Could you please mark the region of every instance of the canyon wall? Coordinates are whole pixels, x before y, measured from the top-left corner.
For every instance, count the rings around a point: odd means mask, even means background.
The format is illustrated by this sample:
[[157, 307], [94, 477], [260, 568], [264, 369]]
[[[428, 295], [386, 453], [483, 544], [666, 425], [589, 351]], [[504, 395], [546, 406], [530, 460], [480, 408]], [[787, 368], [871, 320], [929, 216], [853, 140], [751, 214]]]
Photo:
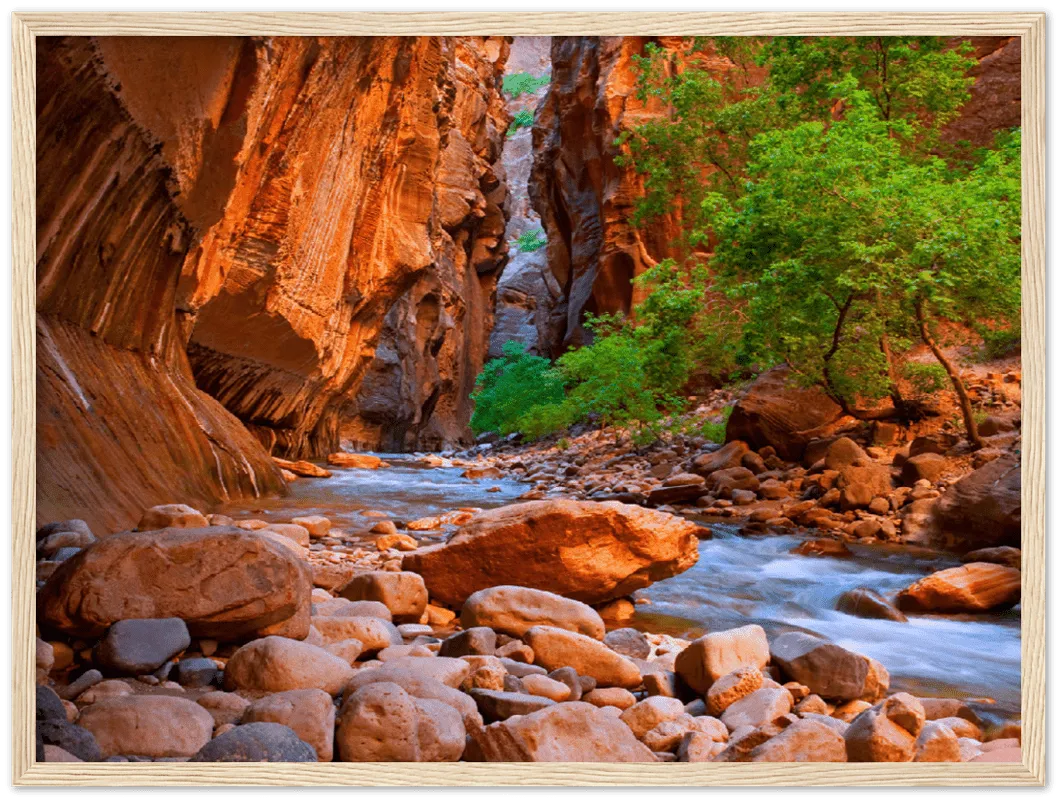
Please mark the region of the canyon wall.
[[[547, 313], [559, 312], [558, 324], [530, 318], [523, 323], [551, 331], [539, 349], [554, 355], [587, 339], [581, 323], [585, 312], [627, 312], [637, 300], [631, 280], [661, 258], [680, 255], [673, 248], [682, 226], [680, 207], [638, 230], [630, 222], [636, 199], [642, 195], [642, 179], [630, 168], [614, 163], [621, 150], [615, 141], [620, 132], [666, 110], [655, 101], [645, 105], [635, 96], [636, 73], [633, 55], [641, 55], [648, 40], [677, 55], [688, 43], [676, 37], [552, 37], [552, 83], [537, 112], [533, 135], [533, 168], [528, 187], [547, 236], [547, 261], [562, 293]], [[1020, 125], [1020, 42], [1018, 37], [980, 37], [969, 40], [979, 64], [970, 72], [976, 79], [962, 113], [943, 133], [948, 142], [967, 141], [976, 147], [991, 144], [996, 131]], [[706, 65], [718, 80], [742, 80], [730, 60], [710, 54]]]
[[321, 456], [341, 446], [439, 446], [465, 437], [469, 390], [486, 354], [495, 276], [506, 258], [503, 173], [498, 163], [507, 118], [498, 83], [509, 45], [501, 38], [319, 38], [130, 37], [45, 39], [38, 45], [38, 368], [38, 520], [80, 516], [104, 532], [133, 524], [144, 506], [177, 500], [207, 506], [230, 498], [283, 491], [283, 482], [268, 455]]

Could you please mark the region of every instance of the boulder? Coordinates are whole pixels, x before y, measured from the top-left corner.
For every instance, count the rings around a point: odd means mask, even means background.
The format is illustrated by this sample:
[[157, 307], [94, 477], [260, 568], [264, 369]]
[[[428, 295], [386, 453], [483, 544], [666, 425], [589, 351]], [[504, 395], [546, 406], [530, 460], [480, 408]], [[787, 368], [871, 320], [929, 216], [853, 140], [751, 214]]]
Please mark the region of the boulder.
[[871, 589], [860, 587], [845, 592], [837, 599], [836, 610], [857, 617], [907, 622], [907, 617], [884, 597]]
[[708, 477], [713, 472], [742, 466], [742, 460], [751, 451], [745, 442], [736, 440], [729, 442], [715, 451], [697, 456], [692, 463], [692, 471], [703, 478]]
[[431, 658], [405, 657], [386, 662], [380, 667], [358, 671], [349, 682], [346, 693], [353, 692], [368, 683], [384, 680], [402, 684], [401, 675], [412, 675], [420, 679], [436, 681], [451, 688], [459, 688], [472, 670], [471, 664], [465, 659], [438, 656]]
[[490, 690], [476, 688], [471, 690], [469, 694], [476, 703], [481, 715], [485, 722], [493, 722], [507, 719], [513, 716], [528, 714], [555, 704], [552, 699], [527, 693]]
[[358, 617], [373, 617], [392, 622], [392, 614], [384, 604], [374, 601], [351, 601], [341, 597], [334, 597], [321, 602], [314, 602], [312, 606], [312, 614], [315, 622], [315, 617], [339, 617], [343, 616]]
[[82, 709], [77, 723], [94, 735], [104, 758], [115, 755], [134, 755], [155, 758], [192, 756], [211, 739], [215, 721], [207, 709], [186, 698], [160, 695], [137, 695], [133, 694], [99, 701]]
[[203, 746], [189, 761], [196, 762], [317, 762], [317, 753], [289, 727], [275, 722], [251, 722], [234, 728], [216, 737]]
[[313, 539], [321, 538], [327, 535], [331, 528], [331, 522], [327, 517], [320, 515], [311, 515], [291, 519], [291, 524], [301, 526], [307, 530]]
[[195, 701], [208, 711], [214, 719], [215, 727], [226, 724], [238, 724], [242, 718], [243, 714], [250, 704], [250, 701], [235, 693], [222, 691], [215, 691], [204, 694]]
[[1021, 547], [1021, 469], [1018, 455], [1005, 455], [988, 463], [957, 481], [938, 500], [934, 507], [933, 522], [935, 527], [934, 544], [963, 552], [981, 548], [1002, 546]]
[[318, 761], [329, 762], [333, 759], [333, 743], [335, 723], [335, 708], [330, 694], [318, 689], [302, 689], [276, 693], [255, 701], [244, 711], [242, 723], [276, 723], [288, 727], [304, 742], [311, 746]]
[[660, 724], [664, 722], [677, 719], [683, 716], [685, 712], [683, 703], [677, 698], [655, 696], [647, 698], [622, 711], [620, 718], [630, 729], [637, 738], [642, 740], [645, 735]]
[[721, 715], [721, 720], [730, 731], [735, 731], [746, 727], [755, 728], [765, 725], [790, 712], [793, 705], [791, 693], [782, 687], [764, 687], [731, 704]]
[[346, 661], [317, 646], [277, 636], [269, 636], [251, 642], [238, 649], [227, 662], [224, 675], [225, 688], [229, 690], [241, 690], [272, 693], [298, 689], [318, 688], [333, 696], [338, 695], [353, 675], [353, 670]]
[[629, 689], [637, 688], [643, 682], [639, 670], [633, 662], [615, 652], [599, 641], [587, 636], [551, 626], [535, 626], [526, 633], [524, 638], [535, 654], [534, 663], [550, 670], [570, 666], [580, 675], [594, 678], [600, 687], [619, 687]]
[[1009, 608], [1017, 604], [1021, 596], [1021, 570], [996, 564], [977, 562], [936, 572], [917, 581], [898, 594], [898, 607], [907, 611], [954, 613], [974, 613]]
[[490, 587], [517, 584], [547, 591], [587, 603], [600, 603], [620, 597], [690, 568], [698, 559], [697, 525], [670, 514], [615, 502], [583, 502], [568, 500], [543, 500], [512, 505], [482, 512], [444, 544], [426, 547], [403, 557], [404, 568], [422, 574], [432, 597], [458, 606], [474, 593]]
[[514, 717], [471, 731], [471, 744], [468, 749], [467, 760], [493, 762], [557, 762], [640, 763], [657, 761], [650, 750], [635, 738], [631, 730], [620, 719], [586, 702], [565, 702], [526, 715]]
[[712, 683], [707, 691], [705, 700], [708, 713], [718, 718], [732, 704], [755, 692], [763, 686], [764, 676], [757, 666], [749, 665], [735, 669]]
[[438, 652], [441, 656], [457, 658], [466, 655], [492, 655], [496, 649], [496, 633], [492, 628], [480, 626], [481, 627], [472, 627], [448, 637], [442, 643]]
[[[524, 688], [529, 694], [550, 699], [556, 702], [561, 702], [571, 699], [572, 688], [569, 684], [548, 676], [536, 675], [528, 675], [521, 679]], [[580, 686], [578, 682], [578, 695], [580, 695]]]
[[772, 446], [780, 457], [788, 461], [800, 461], [807, 442], [823, 435], [828, 428], [842, 416], [841, 408], [817, 387], [800, 387], [792, 377], [788, 367], [780, 366], [762, 373], [734, 405], [726, 427], [726, 441], [742, 440], [755, 449]]
[[95, 649], [94, 661], [102, 670], [111, 674], [137, 675], [151, 672], [188, 647], [191, 641], [186, 624], [179, 618], [162, 619], [129, 619], [119, 621], [112, 625]]
[[901, 692], [861, 713], [853, 720], [845, 734], [845, 738], [848, 760], [852, 762], [907, 762], [914, 759], [916, 752], [916, 738], [923, 728], [923, 710], [916, 699]]
[[748, 760], [753, 762], [847, 762], [846, 744], [843, 735], [830, 726], [819, 721], [807, 719], [800, 719], [790, 725], [781, 732], [750, 750]]
[[168, 528], [206, 528], [209, 524], [204, 515], [189, 506], [182, 504], [157, 505], [145, 511], [137, 525], [137, 529], [141, 531], [156, 530]]
[[997, 564], [1021, 570], [1021, 550], [1013, 547], [1001, 546], [1002, 547], [985, 548], [969, 552], [960, 559], [965, 563], [981, 562]]
[[687, 685], [700, 694], [705, 694], [715, 681], [740, 667], [763, 668], [769, 661], [769, 645], [764, 631], [759, 625], [749, 625], [738, 628], [708, 634], [695, 640], [677, 656], [674, 669]]
[[389, 609], [395, 622], [417, 622], [425, 611], [428, 598], [427, 589], [421, 576], [413, 572], [370, 571], [357, 575], [338, 591], [341, 596], [352, 601], [360, 601], [364, 600], [381, 602]]
[[82, 761], [101, 761], [105, 756], [92, 731], [84, 727], [70, 723], [65, 717], [61, 719], [51, 719], [39, 720], [36, 724], [36, 734], [42, 746], [51, 745], [62, 749]]
[[734, 498], [734, 492], [744, 491], [752, 493], [756, 492], [760, 485], [759, 479], [748, 468], [737, 466], [712, 472], [706, 482], [706, 486], [718, 496], [724, 498]]
[[182, 686], [192, 688], [199, 688], [212, 685], [217, 681], [220, 671], [216, 663], [208, 658], [187, 658], [179, 661], [173, 671], [172, 678]]
[[520, 637], [530, 628], [536, 625], [548, 625], [569, 630], [599, 639], [604, 635], [605, 627], [600, 615], [588, 605], [550, 592], [519, 586], [498, 586], [478, 591], [471, 595], [463, 605], [460, 617], [461, 624], [466, 628], [484, 626], [515, 637]]
[[327, 456], [327, 464], [347, 468], [368, 469], [373, 470], [387, 465], [377, 456], [359, 453], [335, 452]]
[[803, 632], [787, 632], [773, 639], [770, 651], [773, 663], [779, 666], [787, 678], [805, 685], [809, 690], [825, 699], [839, 701], [860, 699], [873, 702], [884, 695], [889, 685], [889, 676], [884, 667], [868, 657], [848, 650], [821, 638]]
[[280, 468], [300, 477], [330, 478], [333, 474], [324, 468], [305, 460], [291, 461], [274, 456], [273, 455], [272, 460]]
[[466, 727], [470, 729], [483, 724], [475, 702], [469, 695], [426, 674], [391, 663], [376, 669], [363, 670], [357, 674], [347, 687], [347, 695], [371, 683], [390, 683], [398, 685], [411, 696], [422, 699], [436, 700], [450, 706], [460, 713]]
[[171, 528], [111, 535], [61, 564], [38, 594], [38, 619], [41, 624], [81, 638], [100, 637], [113, 623], [127, 619], [181, 618], [192, 636], [228, 640], [246, 637], [282, 624], [285, 634], [298, 638], [308, 634], [312, 584], [308, 567], [291, 552], [267, 536], [232, 528], [214, 527], [188, 530]]
[[902, 484], [906, 486], [914, 486], [918, 480], [926, 480], [933, 483], [945, 472], [948, 466], [947, 460], [944, 456], [934, 453], [923, 453], [909, 458], [902, 464], [900, 479]]
[[647, 659], [651, 652], [651, 646], [644, 634], [633, 628], [621, 628], [608, 632], [604, 638], [604, 643], [617, 653], [632, 658]]
[[335, 746], [341, 761], [449, 762], [459, 760], [465, 748], [465, 728], [460, 714], [450, 706], [438, 701], [415, 698], [393, 683], [379, 682], [366, 685], [352, 693], [342, 705], [335, 733]]
[[373, 653], [390, 646], [403, 644], [403, 639], [393, 623], [373, 616], [330, 616], [313, 618], [313, 626], [321, 635], [325, 645], [353, 639], [362, 643], [362, 653]]

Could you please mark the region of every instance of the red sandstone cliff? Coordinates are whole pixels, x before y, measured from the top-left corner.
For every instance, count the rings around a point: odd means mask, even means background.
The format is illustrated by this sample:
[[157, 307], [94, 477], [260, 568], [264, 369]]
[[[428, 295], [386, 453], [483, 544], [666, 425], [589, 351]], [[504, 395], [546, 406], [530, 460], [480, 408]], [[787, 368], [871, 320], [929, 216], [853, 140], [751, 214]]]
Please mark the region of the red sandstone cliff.
[[[550, 268], [563, 291], [555, 306], [566, 313], [552, 329], [552, 340], [539, 348], [554, 355], [584, 340], [583, 313], [628, 311], [636, 299], [630, 281], [657, 260], [671, 255], [682, 224], [679, 209], [637, 231], [630, 223], [636, 199], [642, 195], [642, 181], [629, 167], [620, 167], [613, 162], [620, 151], [614, 140], [626, 127], [637, 124], [647, 116], [665, 113], [665, 109], [652, 102], [646, 108], [635, 96], [636, 71], [632, 56], [642, 54], [647, 37], [552, 37], [552, 84], [538, 111], [533, 134], [534, 162], [529, 188], [535, 209], [541, 216], [548, 241], [547, 254]], [[991, 143], [996, 131], [1020, 125], [1020, 51], [1018, 38], [982, 37], [970, 40], [979, 63], [972, 71], [976, 81], [961, 116], [945, 130], [946, 140], [966, 140], [979, 147]], [[710, 65], [721, 81], [732, 65], [724, 58], [712, 57]], [[652, 39], [669, 51], [679, 51], [687, 42], [675, 37]]]
[[[277, 454], [324, 455], [345, 440], [364, 446], [436, 446], [465, 436], [469, 389], [486, 353], [495, 273], [504, 260], [504, 181], [497, 164], [507, 118], [496, 82], [509, 47], [503, 39], [463, 38], [48, 38], [38, 46], [38, 518], [43, 521], [79, 515], [102, 532], [133, 524], [142, 508], [159, 502], [184, 501], [202, 504], [282, 489], [280, 476], [249, 429]], [[382, 429], [401, 421], [401, 441], [383, 441]], [[384, 356], [371, 367], [379, 339]]]

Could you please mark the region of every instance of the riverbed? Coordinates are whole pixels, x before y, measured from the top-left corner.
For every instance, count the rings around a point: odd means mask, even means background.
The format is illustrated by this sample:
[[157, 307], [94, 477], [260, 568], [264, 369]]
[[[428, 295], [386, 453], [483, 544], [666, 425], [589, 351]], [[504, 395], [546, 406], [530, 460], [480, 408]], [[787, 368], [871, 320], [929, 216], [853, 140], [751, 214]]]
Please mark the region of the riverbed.
[[[789, 629], [816, 632], [840, 645], [875, 658], [890, 671], [892, 688], [911, 691], [921, 696], [985, 698], [995, 702], [974, 705], [983, 714], [991, 709], [1001, 716], [1018, 715], [1020, 704], [1020, 611], [960, 617], [924, 615], [913, 617], [906, 623], [853, 617], [833, 610], [839, 595], [849, 589], [863, 586], [889, 596], [925, 574], [959, 563], [950, 556], [894, 548], [851, 546], [852, 555], [844, 558], [794, 555], [789, 551], [803, 539], [798, 536], [739, 536], [735, 525], [710, 521], [713, 538], [700, 543], [700, 561], [688, 571], [636, 593], [644, 601], [630, 625], [645, 631], [690, 636], [752, 623], [760, 624], [771, 637]], [[511, 479], [467, 480], [459, 467], [428, 467], [410, 455], [378, 454], [392, 466], [377, 470], [332, 468], [331, 479], [299, 479], [292, 484], [289, 497], [261, 499], [219, 509], [237, 519], [255, 517], [280, 522], [302, 514], [324, 514], [336, 528], [364, 535], [378, 519], [363, 512], [384, 512], [395, 520], [407, 521], [464, 507], [491, 508], [515, 502], [528, 485]], [[449, 535], [446, 531], [414, 535], [433, 542]]]

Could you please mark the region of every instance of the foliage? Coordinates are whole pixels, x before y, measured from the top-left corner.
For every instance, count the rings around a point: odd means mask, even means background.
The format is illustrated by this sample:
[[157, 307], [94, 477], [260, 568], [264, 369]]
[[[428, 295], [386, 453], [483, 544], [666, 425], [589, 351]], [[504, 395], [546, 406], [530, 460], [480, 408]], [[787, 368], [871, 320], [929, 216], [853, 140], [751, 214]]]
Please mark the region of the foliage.
[[502, 89], [511, 99], [516, 99], [523, 94], [533, 94], [550, 82], [550, 75], [536, 77], [526, 72], [504, 75]]
[[542, 229], [537, 229], [523, 232], [517, 239], [513, 240], [512, 244], [516, 246], [520, 252], [526, 253], [535, 251], [540, 249], [546, 245], [547, 240]]
[[532, 126], [534, 121], [534, 112], [529, 109], [522, 109], [515, 114], [509, 127], [507, 133], [508, 138], [513, 136], [519, 129]]
[[920, 394], [928, 394], [939, 391], [945, 387], [948, 378], [943, 368], [937, 364], [914, 362], [909, 362], [904, 365], [904, 374], [911, 384], [914, 390]]
[[728, 406], [723, 409], [720, 421], [705, 420], [699, 427], [697, 433], [704, 438], [718, 444], [723, 444], [725, 440], [728, 420], [733, 410], [733, 406]]
[[561, 404], [564, 398], [561, 377], [552, 367], [548, 359], [526, 353], [521, 343], [510, 341], [503, 346], [503, 356], [486, 364], [476, 380], [475, 390], [471, 397], [476, 405], [469, 425], [476, 434], [491, 431], [504, 435], [517, 431], [524, 431], [523, 418], [529, 409], [544, 409]]

